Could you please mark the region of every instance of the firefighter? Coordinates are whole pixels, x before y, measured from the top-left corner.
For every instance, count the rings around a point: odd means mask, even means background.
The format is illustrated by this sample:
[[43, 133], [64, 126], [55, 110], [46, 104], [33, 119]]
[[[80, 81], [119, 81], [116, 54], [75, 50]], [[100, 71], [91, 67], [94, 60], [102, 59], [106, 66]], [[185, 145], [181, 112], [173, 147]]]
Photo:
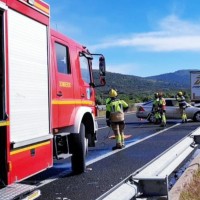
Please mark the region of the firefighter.
[[166, 102], [164, 98], [163, 97], [163, 93], [161, 92], [159, 92], [158, 95], [159, 100], [158, 105], [161, 118], [161, 126], [165, 127], [166, 125], [166, 117], [165, 113], [166, 111]]
[[179, 91], [176, 96], [176, 100], [178, 101], [181, 115], [182, 123], [188, 122], [187, 121], [187, 116], [185, 111], [187, 104], [185, 98], [183, 94], [183, 92]]
[[106, 99], [106, 105], [108, 105], [111, 100], [111, 98], [109, 97], [107, 98]]
[[116, 141], [116, 146], [113, 147], [112, 150], [120, 149], [124, 147], [125, 147], [124, 140], [124, 130], [125, 126], [124, 117], [124, 112], [128, 110], [128, 104], [124, 101], [117, 98], [118, 95], [116, 90], [115, 89], [111, 89], [109, 92], [109, 96], [111, 100], [110, 100], [106, 106], [106, 120], [107, 126], [111, 127], [114, 133]]
[[[111, 97], [110, 96], [106, 98], [106, 108], [108, 106], [111, 101]], [[111, 88], [108, 93], [111, 93], [109, 92], [113, 89]], [[117, 92], [117, 90], [115, 88], [114, 90]]]
[[155, 120], [155, 124], [159, 124], [161, 121], [161, 116], [159, 110], [159, 100], [158, 93], [155, 93], [154, 96], [153, 104], [152, 109], [152, 113], [154, 114]]

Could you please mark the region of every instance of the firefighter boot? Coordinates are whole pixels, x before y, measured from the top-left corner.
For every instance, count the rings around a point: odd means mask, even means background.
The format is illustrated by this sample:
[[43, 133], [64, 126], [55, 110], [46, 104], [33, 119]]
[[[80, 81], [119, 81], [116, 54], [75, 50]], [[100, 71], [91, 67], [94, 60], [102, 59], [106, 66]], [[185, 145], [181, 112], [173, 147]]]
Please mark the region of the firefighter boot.
[[184, 112], [184, 114], [182, 114], [182, 123], [187, 123], [187, 116]]
[[121, 144], [122, 148], [125, 148], [125, 144], [124, 139], [125, 141], [124, 137], [124, 133], [122, 131], [121, 136]]
[[121, 149], [122, 149], [122, 147], [121, 143], [116, 143], [116, 146], [112, 147], [112, 150]]
[[121, 136], [119, 132], [117, 131], [115, 131], [116, 147], [115, 145], [112, 149], [112, 150], [121, 149], [122, 147], [121, 140]]

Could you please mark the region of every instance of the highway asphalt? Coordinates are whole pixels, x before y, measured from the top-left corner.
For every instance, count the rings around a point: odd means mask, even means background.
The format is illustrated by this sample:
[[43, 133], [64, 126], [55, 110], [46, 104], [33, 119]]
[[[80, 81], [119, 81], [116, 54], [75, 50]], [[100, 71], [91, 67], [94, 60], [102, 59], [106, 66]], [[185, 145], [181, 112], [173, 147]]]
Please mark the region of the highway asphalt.
[[40, 200], [54, 200], [58, 199], [73, 200], [94, 200], [96, 199], [105, 193], [138, 169], [149, 162], [164, 151], [194, 130], [199, 126], [199, 123], [189, 122], [185, 124], [178, 123], [181, 121], [168, 121], [167, 127], [163, 128], [158, 125], [151, 124], [144, 120], [137, 119], [134, 113], [129, 113], [126, 117], [126, 125], [125, 132], [126, 138], [125, 142], [127, 147], [121, 150], [113, 151], [111, 147], [115, 145], [115, 140], [113, 139], [113, 134], [109, 127], [106, 126], [105, 122], [105, 118], [98, 119], [99, 129], [97, 146], [89, 150], [87, 161], [87, 169], [85, 173], [77, 175], [72, 174], [69, 161], [68, 162], [64, 161], [55, 162], [54, 167], [29, 179], [28, 181], [38, 185], [42, 193]]

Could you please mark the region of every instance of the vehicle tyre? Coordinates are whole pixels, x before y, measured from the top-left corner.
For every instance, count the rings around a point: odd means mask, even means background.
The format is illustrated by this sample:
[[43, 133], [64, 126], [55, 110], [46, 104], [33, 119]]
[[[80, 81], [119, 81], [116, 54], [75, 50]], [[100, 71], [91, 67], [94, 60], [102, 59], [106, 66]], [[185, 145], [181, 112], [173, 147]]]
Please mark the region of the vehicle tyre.
[[72, 170], [75, 174], [79, 174], [85, 171], [86, 166], [85, 162], [86, 152], [88, 149], [87, 145], [88, 145], [87, 139], [85, 137], [85, 126], [82, 122], [80, 126], [80, 130], [79, 134], [73, 134], [71, 135], [72, 147], [72, 156], [71, 158]]
[[195, 114], [193, 118], [194, 121], [199, 122], [200, 122], [200, 112], [199, 112], [195, 113]]

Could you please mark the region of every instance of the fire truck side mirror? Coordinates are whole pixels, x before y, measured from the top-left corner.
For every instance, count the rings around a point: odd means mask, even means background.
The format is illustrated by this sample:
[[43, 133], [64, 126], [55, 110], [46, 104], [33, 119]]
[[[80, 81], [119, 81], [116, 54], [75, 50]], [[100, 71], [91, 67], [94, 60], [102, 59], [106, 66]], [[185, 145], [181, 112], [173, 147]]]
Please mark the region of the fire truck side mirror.
[[105, 59], [102, 55], [99, 59], [99, 71], [100, 77], [105, 77], [106, 73], [106, 70]]
[[100, 83], [102, 86], [106, 85], [106, 81], [104, 76], [100, 76]]
[[100, 81], [101, 86], [104, 86], [106, 83], [105, 77], [106, 73], [106, 67], [105, 60], [104, 56], [100, 56], [99, 59], [99, 67]]
[[[91, 56], [92, 60], [94, 57], [97, 58], [95, 61], [97, 62], [93, 62], [93, 64], [95, 63], [99, 65], [99, 78], [100, 84], [91, 83], [90, 85], [93, 87], [98, 87], [105, 86], [106, 82], [105, 78], [106, 74], [106, 68], [105, 59], [103, 55], [101, 54], [89, 54], [93, 56], [92, 58]], [[98, 61], [99, 58], [99, 63]]]

